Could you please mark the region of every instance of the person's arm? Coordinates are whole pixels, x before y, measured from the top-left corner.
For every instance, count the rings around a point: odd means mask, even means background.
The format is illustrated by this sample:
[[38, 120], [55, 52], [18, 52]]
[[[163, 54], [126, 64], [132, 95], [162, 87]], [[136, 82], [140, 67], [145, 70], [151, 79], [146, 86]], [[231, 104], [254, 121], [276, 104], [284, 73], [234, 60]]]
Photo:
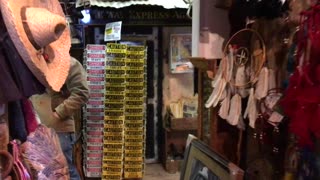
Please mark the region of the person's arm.
[[75, 60], [76, 62], [71, 61], [71, 65], [70, 70], [66, 83], [67, 88], [70, 93], [70, 96], [62, 103], [55, 108], [56, 115], [58, 115], [60, 119], [64, 119], [69, 116], [71, 116], [77, 111], [88, 101], [89, 95], [89, 89], [87, 83], [87, 75], [81, 64]]

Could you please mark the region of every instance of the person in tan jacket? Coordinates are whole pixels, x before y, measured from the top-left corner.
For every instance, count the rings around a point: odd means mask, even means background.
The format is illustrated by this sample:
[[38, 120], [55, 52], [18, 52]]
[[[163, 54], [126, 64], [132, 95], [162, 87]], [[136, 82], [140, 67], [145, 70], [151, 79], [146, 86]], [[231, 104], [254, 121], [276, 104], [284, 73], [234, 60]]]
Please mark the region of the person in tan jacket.
[[84, 104], [88, 101], [89, 95], [89, 90], [87, 82], [87, 75], [82, 65], [76, 59], [71, 57], [70, 68], [68, 76], [60, 92], [56, 92], [49, 89], [47, 91], [51, 98], [51, 103], [53, 118], [50, 122], [42, 122], [47, 126], [54, 129], [57, 133], [59, 137], [62, 150], [67, 160], [69, 167], [70, 175], [70, 179], [73, 180], [80, 179], [80, 177], [73, 162], [73, 156], [72, 152], [73, 143], [75, 143], [75, 130], [74, 113], [79, 111]]

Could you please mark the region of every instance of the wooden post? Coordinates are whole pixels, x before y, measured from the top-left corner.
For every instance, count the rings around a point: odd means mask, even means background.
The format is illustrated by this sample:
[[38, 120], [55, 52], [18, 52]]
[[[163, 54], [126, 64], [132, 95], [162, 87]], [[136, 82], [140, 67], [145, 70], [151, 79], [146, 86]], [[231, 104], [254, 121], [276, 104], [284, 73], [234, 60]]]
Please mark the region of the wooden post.
[[202, 110], [204, 105], [203, 96], [203, 71], [200, 69], [198, 69], [198, 130], [197, 135], [200, 140], [203, 140], [203, 110]]

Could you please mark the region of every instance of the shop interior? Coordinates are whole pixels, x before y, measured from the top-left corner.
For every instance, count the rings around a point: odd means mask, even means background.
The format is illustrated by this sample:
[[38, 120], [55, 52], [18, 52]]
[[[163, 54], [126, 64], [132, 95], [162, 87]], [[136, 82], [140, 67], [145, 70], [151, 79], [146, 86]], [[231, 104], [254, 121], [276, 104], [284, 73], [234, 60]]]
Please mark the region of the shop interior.
[[[0, 180], [73, 179], [71, 170], [58, 129], [64, 128], [55, 125], [60, 121], [68, 125], [71, 116], [74, 131], [69, 144], [75, 170], [79, 173], [78, 179], [94, 179], [111, 180], [115, 179], [150, 180], [221, 180], [307, 180], [320, 179], [319, 140], [320, 136], [319, 85], [318, 64], [316, 59], [320, 56], [320, 1], [316, 0], [174, 0], [170, 1], [154, 0], [113, 1], [103, 0], [35, 0], [16, 5], [12, 0], [0, 0], [0, 73], [0, 142]], [[74, 58], [85, 72], [82, 81], [87, 89], [87, 98], [72, 113], [56, 108], [69, 103], [61, 101], [55, 109], [55, 97], [52, 92], [59, 93], [65, 99], [72, 97], [71, 88], [81, 90], [80, 83], [72, 87], [68, 82], [73, 65], [69, 63], [70, 56]], [[48, 13], [57, 15], [54, 20]], [[64, 120], [60, 112], [67, 114]], [[59, 19], [59, 26], [53, 27]]]

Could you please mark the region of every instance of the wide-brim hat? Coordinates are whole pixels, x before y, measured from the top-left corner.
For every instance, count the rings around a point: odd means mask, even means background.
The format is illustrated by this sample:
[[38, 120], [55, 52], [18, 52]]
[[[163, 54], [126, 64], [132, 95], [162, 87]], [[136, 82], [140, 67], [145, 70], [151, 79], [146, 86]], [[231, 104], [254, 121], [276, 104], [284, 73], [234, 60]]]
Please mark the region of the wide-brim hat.
[[0, 8], [8, 33], [14, 44], [18, 52], [28, 67], [40, 82], [47, 87], [59, 92], [66, 79], [68, 74], [70, 63], [70, 58], [69, 51], [71, 46], [71, 42], [69, 28], [67, 28], [66, 20], [64, 17], [64, 13], [58, 0], [0, 0]]

